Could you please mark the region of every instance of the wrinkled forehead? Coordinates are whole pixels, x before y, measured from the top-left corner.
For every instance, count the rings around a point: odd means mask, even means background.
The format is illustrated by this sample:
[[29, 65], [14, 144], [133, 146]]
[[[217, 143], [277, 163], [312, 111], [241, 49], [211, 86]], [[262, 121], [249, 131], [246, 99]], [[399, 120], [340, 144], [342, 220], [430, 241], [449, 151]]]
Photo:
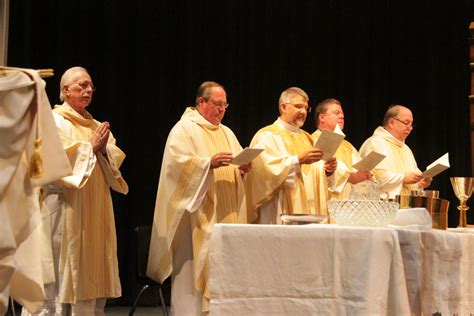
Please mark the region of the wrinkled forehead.
[[336, 103], [333, 103], [329, 104], [325, 112], [326, 113], [343, 113], [342, 107], [338, 104]]
[[89, 74], [83, 71], [79, 71], [74, 75], [73, 80], [72, 82], [87, 81], [92, 81], [91, 78]]
[[412, 113], [409, 109], [405, 108], [401, 108], [399, 113], [398, 116], [399, 119], [402, 120], [408, 120], [413, 121], [413, 117]]
[[298, 94], [290, 94], [288, 98], [290, 101], [290, 103], [297, 104], [307, 104], [307, 101], [305, 97]]
[[75, 70], [68, 74], [67, 74], [65, 79], [66, 79], [64, 84], [70, 84], [85, 81], [92, 82], [90, 75], [86, 72], [82, 70]]
[[220, 87], [212, 87], [210, 91], [210, 98], [214, 99], [226, 99], [226, 94], [225, 90]]

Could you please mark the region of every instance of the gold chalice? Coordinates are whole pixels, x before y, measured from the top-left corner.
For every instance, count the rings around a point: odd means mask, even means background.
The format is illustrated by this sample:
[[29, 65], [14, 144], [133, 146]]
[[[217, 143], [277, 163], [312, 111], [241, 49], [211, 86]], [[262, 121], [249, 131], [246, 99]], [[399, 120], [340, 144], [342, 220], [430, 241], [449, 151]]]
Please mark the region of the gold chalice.
[[458, 227], [467, 227], [467, 223], [466, 212], [469, 208], [466, 204], [467, 201], [470, 197], [472, 193], [474, 185], [474, 177], [451, 177], [450, 179], [454, 192], [456, 196], [460, 201], [460, 205], [457, 207], [460, 212], [459, 223]]

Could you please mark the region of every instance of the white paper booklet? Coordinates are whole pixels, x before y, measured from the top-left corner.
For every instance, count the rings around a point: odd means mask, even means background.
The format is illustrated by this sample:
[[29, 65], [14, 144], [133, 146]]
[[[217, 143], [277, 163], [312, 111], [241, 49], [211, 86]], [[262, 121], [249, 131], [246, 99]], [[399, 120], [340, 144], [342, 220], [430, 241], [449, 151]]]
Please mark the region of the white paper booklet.
[[322, 160], [326, 160], [334, 156], [338, 148], [346, 136], [324, 129], [318, 139], [314, 144], [314, 146], [323, 150]]
[[446, 153], [431, 164], [429, 165], [423, 173], [423, 178], [431, 178], [435, 176], [444, 171], [450, 167], [449, 160], [449, 153]]
[[244, 165], [249, 163], [256, 157], [265, 149], [261, 148], [251, 148], [247, 147], [240, 152], [240, 153], [235, 156], [231, 162], [232, 164], [237, 165]]
[[345, 138], [345, 135], [339, 125], [340, 124], [336, 124], [335, 129], [334, 127], [334, 132], [338, 134], [343, 135]]
[[377, 152], [373, 151], [371, 151], [367, 156], [356, 163], [352, 166], [355, 169], [359, 171], [370, 171], [376, 167], [386, 156]]

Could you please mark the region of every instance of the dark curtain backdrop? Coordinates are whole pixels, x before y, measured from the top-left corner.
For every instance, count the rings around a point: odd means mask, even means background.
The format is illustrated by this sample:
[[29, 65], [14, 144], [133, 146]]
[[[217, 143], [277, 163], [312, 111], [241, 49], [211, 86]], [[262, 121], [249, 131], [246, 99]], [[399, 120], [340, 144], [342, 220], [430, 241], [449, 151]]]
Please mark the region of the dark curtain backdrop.
[[[131, 238], [134, 226], [152, 223], [156, 192], [163, 149], [169, 131], [182, 114], [186, 106], [193, 104], [198, 85], [204, 80], [215, 80], [226, 87], [230, 104], [223, 122], [231, 128], [245, 147], [258, 129], [273, 122], [278, 114], [278, 97], [283, 89], [298, 85], [309, 93], [311, 106], [324, 98], [332, 97], [341, 100], [345, 111], [347, 139], [358, 148], [380, 123], [388, 105], [394, 103], [404, 104], [413, 110], [416, 127], [407, 142], [412, 149], [421, 169], [446, 152], [450, 153], [451, 168], [435, 178], [431, 188], [440, 190], [441, 197], [450, 199], [449, 225], [456, 226], [458, 219], [457, 202], [449, 182], [449, 176], [471, 176], [470, 159], [469, 91], [470, 83], [468, 31], [469, 21], [473, 18], [471, 0], [424, 1], [394, 0], [295, 0], [289, 1], [221, 0], [156, 1], [74, 0], [10, 1], [10, 24], [8, 65], [29, 68], [54, 68], [56, 76], [46, 79], [50, 104], [58, 104], [60, 75], [71, 66], [81, 65], [89, 70], [97, 88], [90, 111], [97, 119], [109, 121], [118, 144], [128, 154], [122, 169], [131, 190], [127, 196], [114, 195], [123, 296], [120, 302], [128, 305], [136, 291]], [[311, 133], [314, 129], [314, 118], [309, 116], [304, 128]], [[467, 221], [474, 223], [472, 210]]]

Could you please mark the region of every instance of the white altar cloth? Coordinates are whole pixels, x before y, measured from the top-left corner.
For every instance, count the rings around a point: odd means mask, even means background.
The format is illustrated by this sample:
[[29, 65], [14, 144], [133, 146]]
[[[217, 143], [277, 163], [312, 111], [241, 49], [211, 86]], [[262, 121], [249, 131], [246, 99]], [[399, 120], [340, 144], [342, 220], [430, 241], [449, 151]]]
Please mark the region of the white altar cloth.
[[403, 262], [396, 230], [387, 228], [341, 227], [337, 225], [314, 224], [297, 226], [216, 224], [211, 239], [209, 255], [210, 278], [209, 283], [211, 294], [210, 315], [410, 315], [410, 306], [407, 291]]

